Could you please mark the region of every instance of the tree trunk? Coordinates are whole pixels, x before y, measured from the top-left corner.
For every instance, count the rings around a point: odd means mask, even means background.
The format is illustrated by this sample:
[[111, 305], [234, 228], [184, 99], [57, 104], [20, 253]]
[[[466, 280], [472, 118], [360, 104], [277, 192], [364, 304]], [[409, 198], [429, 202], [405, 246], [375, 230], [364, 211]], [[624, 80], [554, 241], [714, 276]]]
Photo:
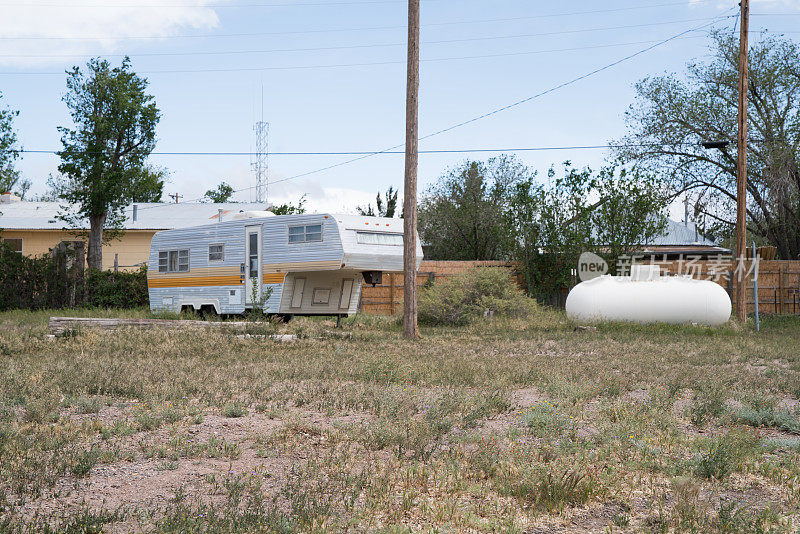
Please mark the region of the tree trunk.
[[102, 250], [103, 230], [107, 215], [106, 211], [103, 214], [89, 217], [90, 227], [87, 254], [87, 264], [89, 269], [93, 269], [102, 270]]

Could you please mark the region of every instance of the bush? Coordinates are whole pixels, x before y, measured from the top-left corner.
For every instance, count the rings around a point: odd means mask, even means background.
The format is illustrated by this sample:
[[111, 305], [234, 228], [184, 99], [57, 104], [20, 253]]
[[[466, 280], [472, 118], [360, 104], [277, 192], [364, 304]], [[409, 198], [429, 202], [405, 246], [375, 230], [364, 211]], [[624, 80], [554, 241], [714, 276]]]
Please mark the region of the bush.
[[697, 459], [696, 468], [696, 474], [702, 478], [714, 478], [721, 480], [725, 478], [732, 472], [736, 471], [747, 457], [756, 451], [760, 443], [759, 437], [753, 433], [732, 431], [722, 436], [714, 439], [707, 452]]
[[133, 308], [147, 306], [149, 302], [147, 282], [146, 267], [133, 272], [120, 272], [89, 270], [84, 271], [76, 263], [82, 260], [82, 256], [76, 257], [73, 250], [56, 248], [52, 253], [34, 257], [24, 256], [13, 250], [8, 244], [0, 242], [0, 311], [12, 309], [56, 309], [83, 306], [106, 308]]
[[85, 281], [87, 292], [85, 305], [102, 308], [135, 308], [149, 305], [149, 297], [147, 283], [147, 267], [143, 265], [140, 269], [130, 272], [124, 272], [102, 271], [91, 269], [87, 271]]
[[481, 268], [467, 271], [444, 281], [436, 283], [421, 294], [418, 303], [418, 315], [420, 323], [434, 325], [463, 325], [483, 316], [487, 310], [498, 316], [513, 317], [523, 317], [532, 313], [536, 307], [536, 303], [525, 295], [513, 282], [507, 270], [498, 268]]
[[0, 241], [0, 311], [12, 309], [34, 309], [67, 307], [75, 304], [75, 296], [82, 293], [82, 281], [75, 278], [67, 267], [68, 254], [62, 251], [57, 251], [52, 254], [38, 257], [28, 257], [16, 252], [6, 243]]

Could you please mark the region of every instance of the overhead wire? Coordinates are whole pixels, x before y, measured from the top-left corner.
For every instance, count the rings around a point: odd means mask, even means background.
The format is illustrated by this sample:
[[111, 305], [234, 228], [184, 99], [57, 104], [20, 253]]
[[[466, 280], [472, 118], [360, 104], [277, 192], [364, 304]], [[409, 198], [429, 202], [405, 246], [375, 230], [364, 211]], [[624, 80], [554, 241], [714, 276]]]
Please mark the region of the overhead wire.
[[[481, 148], [449, 149], [420, 149], [417, 153], [424, 154], [483, 153], [516, 152], [571, 150], [579, 150], [657, 146], [653, 144], [645, 144], [627, 143], [625, 144], [605, 144], [531, 147]], [[270, 152], [269, 156], [329, 156], [352, 155], [403, 155], [406, 151], [396, 150], [382, 151], [378, 153], [367, 150], [359, 151], [286, 151]], [[154, 151], [149, 154], [155, 156], [255, 156], [256, 152], [249, 151], [245, 152], [237, 151], [196, 151], [192, 152], [184, 151]], [[16, 152], [28, 154], [39, 154], [58, 155], [61, 150], [29, 149], [21, 149]]]
[[[274, 35], [285, 35], [369, 31], [400, 29], [405, 29], [406, 25], [388, 25], [382, 26], [335, 28], [312, 30], [280, 31], [274, 32], [251, 32], [222, 34], [216, 33], [155, 36], [151, 35], [143, 36], [126, 36], [122, 37], [113, 35], [95, 36], [0, 36], [0, 40], [112, 40], [116, 41], [150, 39], [156, 40], [194, 38], [247, 37]], [[433, 27], [507, 22], [596, 14], [617, 12], [686, 4], [683, 2], [671, 2], [658, 4], [632, 6], [617, 8], [579, 11], [509, 17], [435, 22], [422, 24], [421, 27]], [[712, 0], [700, 0], [704, 3]]]
[[[422, 45], [459, 43], [502, 40], [560, 35], [570, 35], [582, 33], [628, 29], [650, 27], [701, 21], [714, 20], [719, 17], [705, 17], [699, 18], [685, 19], [647, 23], [587, 28], [507, 35], [474, 37], [423, 41]], [[375, 43], [352, 45], [294, 48], [259, 49], [253, 50], [165, 52], [159, 52], [128, 54], [103, 54], [103, 57], [166, 57], [258, 54], [275, 53], [344, 50], [370, 48], [406, 46], [405, 42], [397, 43]], [[0, 54], [0, 57], [11, 58], [72, 58], [89, 56], [93, 54]]]
[[[364, 67], [381, 66], [405, 64], [405, 60], [388, 60], [384, 61], [348, 63], [252, 67], [230, 67], [195, 69], [168, 69], [139, 71], [142, 75], [215, 73], [279, 71], [290, 70], [307, 70]], [[578, 51], [655, 43], [661, 43], [660, 39], [648, 40], [562, 48], [474, 55], [439, 57], [441, 58], [424, 58], [419, 61], [422, 63], [430, 63], [520, 56], [550, 53]], [[40, 72], [22, 71], [20, 72], [0, 72], [0, 76], [23, 76], [27, 75], [46, 76], [63, 76], [65, 72], [57, 71], [44, 71]], [[682, 36], [678, 39], [688, 39], [693, 37]]]
[[[420, 141], [428, 139], [481, 120], [521, 105], [561, 89], [604, 71], [677, 39], [691, 32], [703, 29], [723, 20], [731, 18], [731, 15], [723, 15], [710, 22], [683, 31], [624, 57], [528, 97], [495, 109], [472, 118], [433, 132], [419, 138]], [[382, 150], [360, 154], [356, 157], [320, 168], [268, 182], [272, 185], [297, 179], [326, 171], [382, 154], [391, 153], [405, 144], [402, 143]], [[252, 190], [256, 186], [252, 186], [232, 191], [235, 193]], [[204, 197], [200, 197], [186, 202], [200, 202]]]
[[[658, 47], [675, 40], [691, 32], [706, 28], [719, 21], [719, 19], [711, 22], [686, 30], [620, 59], [612, 62], [579, 76], [530, 96], [488, 112], [420, 137], [420, 141], [428, 139], [481, 120], [521, 105], [551, 93], [621, 64]], [[404, 144], [398, 144], [382, 151], [378, 151], [370, 155], [365, 155], [321, 168], [272, 182], [279, 183], [315, 174], [355, 162], [375, 155], [401, 147]], [[729, 16], [723, 16], [720, 20], [729, 18]]]

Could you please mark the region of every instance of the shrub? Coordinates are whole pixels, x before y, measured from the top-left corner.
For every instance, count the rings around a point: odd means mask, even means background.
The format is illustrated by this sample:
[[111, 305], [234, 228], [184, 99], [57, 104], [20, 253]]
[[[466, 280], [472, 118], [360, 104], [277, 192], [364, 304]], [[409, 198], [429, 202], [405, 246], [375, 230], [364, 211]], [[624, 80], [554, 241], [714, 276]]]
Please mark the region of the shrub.
[[132, 308], [148, 306], [149, 298], [147, 283], [147, 270], [145, 265], [133, 272], [124, 272], [102, 271], [91, 269], [86, 272], [85, 284], [87, 293], [85, 304], [89, 306], [103, 308]]
[[73, 475], [78, 478], [87, 476], [93, 467], [95, 466], [99, 459], [100, 455], [100, 451], [97, 448], [93, 447], [91, 449], [80, 451], [75, 454], [74, 460], [70, 470]]
[[24, 256], [13, 250], [8, 244], [0, 242], [0, 311], [12, 309], [38, 309], [51, 308], [55, 309], [80, 306], [107, 308], [134, 308], [148, 305], [148, 292], [145, 266], [134, 272], [121, 272], [86, 270], [79, 268], [74, 252], [57, 248], [52, 253], [34, 257]]
[[527, 297], [513, 282], [507, 270], [496, 268], [481, 268], [464, 272], [444, 281], [436, 283], [421, 294], [418, 304], [419, 323], [434, 325], [464, 325], [484, 315], [487, 310], [499, 316], [512, 317], [523, 317], [532, 313], [536, 306], [535, 302]]
[[248, 412], [242, 403], [238, 401], [233, 402], [229, 403], [223, 407], [222, 412], [223, 415], [228, 418], [236, 418], [245, 416]]
[[527, 505], [531, 505], [538, 509], [553, 512], [562, 512], [566, 507], [586, 504], [597, 490], [594, 480], [589, 478], [583, 473], [569, 469], [553, 472], [548, 471], [542, 472], [538, 470], [525, 470], [520, 474], [509, 478], [506, 482], [505, 493], [520, 500]]
[[754, 427], [773, 427], [794, 434], [800, 434], [800, 420], [797, 413], [793, 414], [787, 411], [783, 411], [768, 407], [759, 409], [755, 409], [748, 407], [741, 407], [733, 413], [732, 418], [736, 422]]
[[706, 453], [697, 460], [696, 474], [703, 478], [715, 478], [720, 480], [725, 478], [732, 472], [736, 471], [745, 458], [753, 453], [760, 443], [758, 436], [752, 433], [732, 431], [719, 438], [714, 440]]

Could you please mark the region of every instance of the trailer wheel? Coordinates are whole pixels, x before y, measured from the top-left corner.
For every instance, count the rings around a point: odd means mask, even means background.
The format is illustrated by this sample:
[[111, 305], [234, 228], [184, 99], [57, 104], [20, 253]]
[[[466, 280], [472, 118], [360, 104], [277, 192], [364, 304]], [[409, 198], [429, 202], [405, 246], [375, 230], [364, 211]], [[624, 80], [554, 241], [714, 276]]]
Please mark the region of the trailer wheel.
[[199, 311], [200, 316], [204, 320], [214, 320], [218, 318], [218, 315], [214, 306], [212, 305], [202, 305]]

